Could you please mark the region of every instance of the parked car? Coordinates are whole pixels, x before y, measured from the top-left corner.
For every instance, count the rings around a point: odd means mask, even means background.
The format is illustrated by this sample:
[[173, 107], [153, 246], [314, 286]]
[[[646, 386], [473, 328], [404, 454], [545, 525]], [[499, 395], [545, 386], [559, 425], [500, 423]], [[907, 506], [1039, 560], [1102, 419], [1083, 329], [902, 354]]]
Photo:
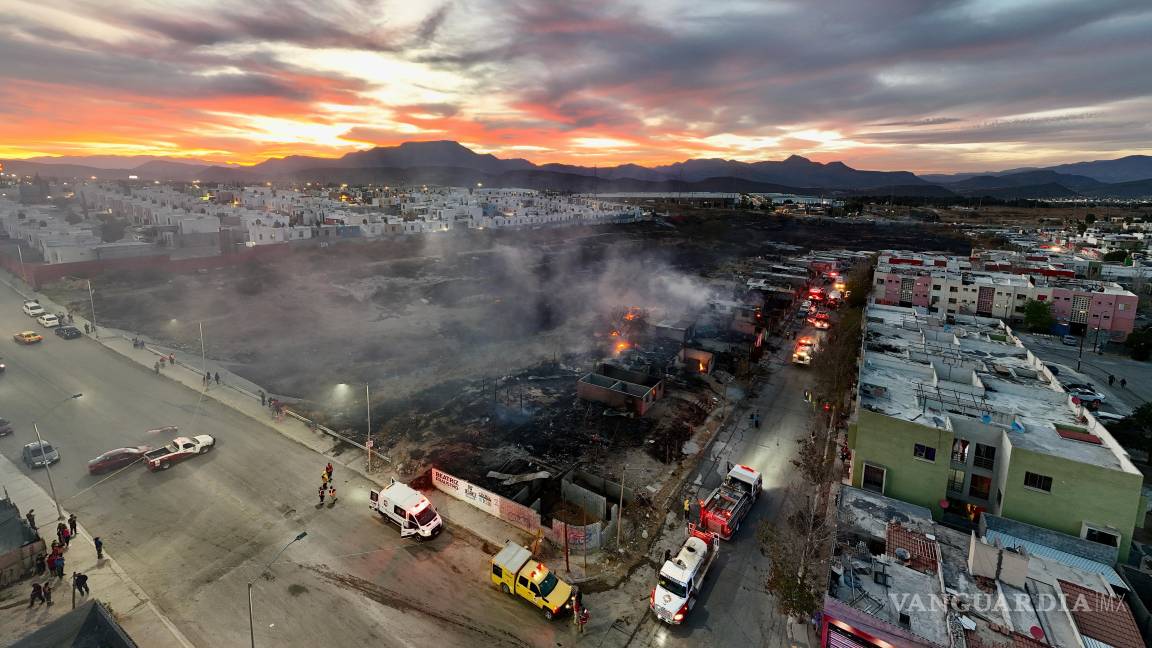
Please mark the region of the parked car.
[[41, 325], [47, 328], [54, 328], [60, 326], [60, 321], [57, 315], [46, 313], [39, 316], [37, 320]]
[[1072, 335], [1066, 335], [1062, 337], [1062, 342], [1064, 345], [1075, 346], [1079, 345], [1081, 339], [1076, 336]]
[[17, 343], [28, 345], [37, 343], [42, 341], [43, 337], [39, 334], [33, 331], [24, 331], [13, 335], [14, 339]]
[[1101, 393], [1091, 389], [1079, 388], [1074, 389], [1069, 389], [1068, 393], [1077, 398], [1082, 402], [1094, 402], [1099, 403], [1104, 402], [1106, 397]]
[[48, 442], [43, 440], [30, 443], [24, 446], [22, 452], [22, 457], [25, 464], [31, 468], [46, 466], [57, 462], [60, 458], [58, 449]]
[[60, 326], [55, 329], [55, 334], [64, 339], [75, 339], [81, 336], [82, 334], [80, 330], [74, 326]]
[[1127, 417], [1111, 412], [1096, 412], [1094, 415], [1097, 420], [1107, 425], [1124, 420]]
[[121, 468], [142, 460], [146, 452], [151, 450], [150, 446], [120, 448], [109, 451], [93, 459], [88, 461], [88, 473], [95, 475]]
[[37, 300], [28, 300], [23, 303], [22, 309], [25, 314], [31, 317], [38, 317], [46, 312]]
[[6, 436], [11, 434], [15, 431], [12, 427], [10, 422], [6, 419], [0, 418], [0, 436]]

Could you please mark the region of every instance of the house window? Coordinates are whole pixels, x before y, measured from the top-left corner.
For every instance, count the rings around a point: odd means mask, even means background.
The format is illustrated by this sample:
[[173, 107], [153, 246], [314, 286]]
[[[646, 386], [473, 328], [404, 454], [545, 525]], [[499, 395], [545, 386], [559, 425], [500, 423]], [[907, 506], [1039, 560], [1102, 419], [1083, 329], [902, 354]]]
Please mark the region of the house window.
[[957, 439], [953, 442], [951, 462], [965, 465], [967, 462], [969, 447], [969, 442], [961, 439]]
[[949, 473], [949, 478], [947, 487], [949, 492], [962, 494], [965, 480], [965, 474], [963, 470], [951, 469]]
[[991, 478], [979, 475], [972, 475], [968, 493], [970, 497], [986, 500], [989, 499], [991, 492]]
[[1052, 481], [1051, 477], [1030, 472], [1025, 472], [1024, 485], [1026, 487], [1051, 493]]
[[942, 289], [941, 285], [937, 284], [934, 284], [932, 287], [933, 290], [938, 291]]
[[862, 478], [862, 489], [883, 494], [886, 477], [886, 471], [884, 468], [865, 463]]
[[995, 447], [985, 445], [977, 443], [975, 453], [974, 466], [987, 470], [993, 470], [996, 452]]
[[929, 462], [934, 462], [936, 455], [936, 449], [933, 447], [920, 444], [914, 444], [914, 457]]
[[1084, 532], [1082, 537], [1086, 540], [1102, 544], [1113, 547], [1118, 547], [1120, 542], [1120, 535], [1117, 533], [1093, 527], [1085, 524]]

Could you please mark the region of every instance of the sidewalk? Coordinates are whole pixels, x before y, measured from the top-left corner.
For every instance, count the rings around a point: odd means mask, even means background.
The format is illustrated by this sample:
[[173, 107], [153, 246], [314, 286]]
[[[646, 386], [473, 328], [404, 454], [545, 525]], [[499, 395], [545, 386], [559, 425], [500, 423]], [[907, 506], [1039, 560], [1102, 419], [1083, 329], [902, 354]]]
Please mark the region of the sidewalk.
[[[139, 646], [167, 648], [193, 648], [193, 646], [130, 577], [126, 575], [114, 559], [115, 547], [106, 547], [103, 559], [98, 561], [91, 537], [80, 522], [77, 537], [72, 540], [65, 554], [65, 578], [59, 581], [46, 575], [25, 579], [0, 592], [0, 645], [12, 645], [17, 639], [71, 611], [71, 574], [78, 571], [89, 575], [90, 598], [98, 599], [107, 604], [120, 624]], [[35, 510], [40, 532], [49, 544], [57, 523], [54, 502], [44, 490], [4, 456], [0, 454], [0, 473], [3, 477], [2, 486], [23, 514], [31, 509]], [[42, 605], [29, 609], [28, 602], [33, 580], [37, 582], [52, 581], [54, 606], [49, 607]], [[78, 596], [77, 604], [83, 603], [87, 598]], [[66, 519], [69, 512], [63, 511]]]

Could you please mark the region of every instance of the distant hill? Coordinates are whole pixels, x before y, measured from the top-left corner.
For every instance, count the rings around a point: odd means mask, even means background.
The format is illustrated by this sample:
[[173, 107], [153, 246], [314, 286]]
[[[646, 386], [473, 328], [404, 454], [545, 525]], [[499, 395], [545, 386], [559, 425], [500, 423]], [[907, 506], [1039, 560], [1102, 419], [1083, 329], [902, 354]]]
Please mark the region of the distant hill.
[[1139, 155], [1116, 159], [1061, 165], [1042, 169], [1024, 168], [978, 173], [916, 175], [907, 171], [875, 171], [855, 169], [841, 162], [818, 163], [795, 154], [783, 160], [751, 162], [713, 158], [695, 159], [654, 167], [626, 164], [604, 168], [562, 164], [536, 164], [520, 158], [503, 159], [490, 154], [480, 154], [454, 141], [424, 141], [352, 152], [338, 158], [295, 156], [270, 159], [250, 167], [202, 164], [190, 160], [144, 156], [125, 157], [97, 156], [4, 161], [10, 172], [47, 177], [125, 179], [132, 174], [143, 180], [238, 182], [295, 179], [329, 182], [431, 183], [470, 186], [479, 181], [490, 187], [518, 187], [564, 191], [686, 191], [771, 192], [837, 195], [933, 197], [938, 198], [981, 195], [1014, 198], [1052, 198], [1080, 196], [1130, 198], [1152, 195], [1145, 181], [1152, 182], [1152, 157]]
[[1049, 170], [1037, 170], [1001, 175], [988, 175], [978, 176], [945, 185], [949, 188], [960, 193], [973, 193], [988, 190], [1050, 185], [1059, 185], [1078, 192], [1083, 191], [1093, 191], [1105, 186], [1105, 184], [1084, 176], [1068, 175]]
[[1121, 183], [1141, 180], [1152, 179], [1152, 156], [1144, 155], [1133, 155], [1111, 160], [1100, 160], [1059, 165], [1046, 168], [1061, 173], [1079, 175], [1088, 177], [1106, 183]]

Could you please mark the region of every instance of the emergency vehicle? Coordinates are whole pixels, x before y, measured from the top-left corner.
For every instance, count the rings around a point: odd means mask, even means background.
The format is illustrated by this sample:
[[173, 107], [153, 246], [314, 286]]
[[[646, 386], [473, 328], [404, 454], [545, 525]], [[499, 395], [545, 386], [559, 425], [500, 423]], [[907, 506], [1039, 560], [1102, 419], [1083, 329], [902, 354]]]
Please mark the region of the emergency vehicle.
[[491, 578], [493, 583], [499, 586], [502, 592], [525, 599], [542, 610], [545, 618], [550, 619], [572, 610], [574, 588], [561, 580], [543, 564], [533, 559], [529, 549], [509, 541], [491, 560]]
[[704, 578], [715, 559], [719, 549], [719, 538], [716, 533], [699, 530], [696, 526], [689, 524], [689, 536], [675, 556], [669, 560], [665, 561], [659, 573], [658, 583], [650, 596], [650, 608], [659, 620], [674, 625], [680, 624], [697, 602]]
[[798, 340], [797, 345], [792, 356], [792, 360], [793, 364], [806, 365], [810, 365], [813, 357], [816, 351], [816, 343], [814, 339], [810, 337], [803, 337]]
[[443, 522], [431, 503], [425, 496], [401, 482], [393, 479], [388, 487], [379, 491], [370, 491], [370, 509], [379, 513], [381, 517], [399, 527], [401, 537], [414, 537], [419, 540], [434, 539], [443, 529]]
[[713, 491], [707, 499], [700, 501], [700, 529], [718, 534], [721, 539], [729, 540], [739, 528], [741, 522], [747, 515], [762, 490], [762, 478], [759, 472], [749, 466], [737, 465], [731, 467], [719, 488]]

